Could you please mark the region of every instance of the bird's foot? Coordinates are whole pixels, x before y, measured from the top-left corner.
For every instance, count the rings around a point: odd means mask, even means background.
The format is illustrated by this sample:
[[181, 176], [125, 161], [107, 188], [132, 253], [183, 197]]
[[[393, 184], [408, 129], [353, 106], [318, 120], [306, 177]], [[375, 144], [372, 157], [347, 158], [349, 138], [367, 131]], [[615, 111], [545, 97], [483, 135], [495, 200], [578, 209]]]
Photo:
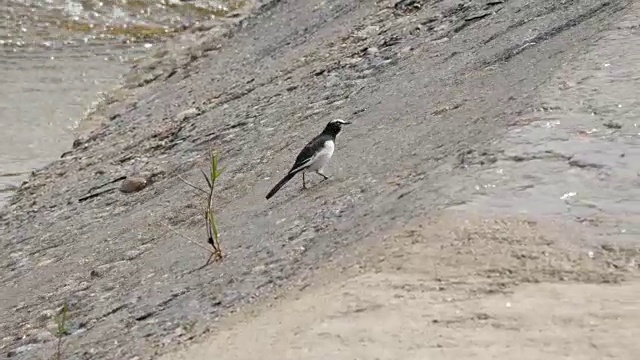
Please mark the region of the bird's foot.
[[324, 174], [320, 172], [318, 172], [316, 173], [324, 178], [320, 181], [322, 182], [329, 179], [329, 177]]

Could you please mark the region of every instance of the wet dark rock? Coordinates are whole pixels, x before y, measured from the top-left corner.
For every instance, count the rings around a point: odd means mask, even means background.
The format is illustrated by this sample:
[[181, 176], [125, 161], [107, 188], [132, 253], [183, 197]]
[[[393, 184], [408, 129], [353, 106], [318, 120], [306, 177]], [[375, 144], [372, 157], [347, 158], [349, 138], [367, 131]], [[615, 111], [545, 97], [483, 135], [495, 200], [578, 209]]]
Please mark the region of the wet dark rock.
[[[84, 143], [84, 139], [78, 139], [80, 138], [76, 139], [75, 139], [72, 144], [72, 148], [75, 149], [79, 147]], [[66, 157], [66, 154], [72, 152], [68, 151], [70, 152], [63, 153], [62, 157]]]
[[465, 20], [466, 21], [477, 21], [484, 18], [489, 16], [493, 14], [493, 12], [489, 11], [480, 11], [482, 12], [477, 12], [466, 17]]
[[620, 129], [622, 128], [622, 124], [618, 122], [610, 120], [610, 121], [607, 122], [603, 124], [606, 128], [613, 129]]
[[601, 169], [607, 167], [603, 164], [599, 164], [584, 158], [571, 158], [573, 159], [569, 160], [569, 165], [572, 166], [582, 168], [586, 168]]
[[422, 5], [422, 1], [418, 0], [400, 0], [394, 4], [394, 9], [402, 13], [406, 14], [415, 12], [421, 9]]

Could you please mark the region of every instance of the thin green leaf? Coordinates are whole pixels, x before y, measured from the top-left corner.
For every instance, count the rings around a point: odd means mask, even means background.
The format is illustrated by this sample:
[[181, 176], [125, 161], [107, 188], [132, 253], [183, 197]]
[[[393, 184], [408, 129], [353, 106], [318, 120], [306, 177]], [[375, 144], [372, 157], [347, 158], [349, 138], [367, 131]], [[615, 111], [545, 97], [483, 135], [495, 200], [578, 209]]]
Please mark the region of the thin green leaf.
[[211, 228], [209, 225], [210, 220], [209, 219], [209, 212], [207, 211], [204, 212], [204, 217], [205, 221], [208, 225], [206, 226], [207, 230], [207, 235], [209, 238], [212, 237], [212, 233]]
[[201, 192], [205, 194], [208, 194], [208, 192], [201, 188], [187, 181], [180, 176], [178, 174], [178, 178], [183, 182], [192, 188]]
[[217, 242], [218, 238], [218, 231], [215, 222], [215, 220], [213, 212], [209, 212], [209, 222], [211, 226], [212, 231], [213, 231], [214, 238]]
[[217, 160], [217, 156], [213, 151], [211, 154], [211, 166], [210, 170], [211, 174], [211, 181], [212, 185], [215, 184], [215, 181], [217, 177], [217, 164], [218, 164]]
[[66, 303], [64, 303], [60, 312], [57, 317], [57, 332], [59, 336], [61, 336], [66, 335], [68, 331], [66, 327], [66, 323], [68, 310], [68, 307]]
[[207, 183], [210, 189], [211, 187], [212, 189], [212, 185], [210, 181], [205, 172], [201, 169], [201, 172], [203, 176], [207, 182]]

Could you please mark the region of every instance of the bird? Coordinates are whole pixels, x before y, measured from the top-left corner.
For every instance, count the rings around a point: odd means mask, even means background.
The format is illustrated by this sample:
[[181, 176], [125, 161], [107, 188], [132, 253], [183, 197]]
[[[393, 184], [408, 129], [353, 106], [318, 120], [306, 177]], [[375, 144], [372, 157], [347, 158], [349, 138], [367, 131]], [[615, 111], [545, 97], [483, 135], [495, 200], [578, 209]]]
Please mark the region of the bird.
[[302, 172], [303, 189], [306, 189], [305, 173], [310, 172], [314, 172], [323, 177], [323, 181], [329, 179], [324, 173], [324, 169], [333, 155], [335, 148], [335, 139], [340, 132], [343, 126], [352, 123], [341, 119], [335, 119], [328, 122], [322, 132], [307, 143], [300, 152], [296, 158], [294, 163], [287, 174], [270, 190], [266, 196], [267, 201], [297, 174]]

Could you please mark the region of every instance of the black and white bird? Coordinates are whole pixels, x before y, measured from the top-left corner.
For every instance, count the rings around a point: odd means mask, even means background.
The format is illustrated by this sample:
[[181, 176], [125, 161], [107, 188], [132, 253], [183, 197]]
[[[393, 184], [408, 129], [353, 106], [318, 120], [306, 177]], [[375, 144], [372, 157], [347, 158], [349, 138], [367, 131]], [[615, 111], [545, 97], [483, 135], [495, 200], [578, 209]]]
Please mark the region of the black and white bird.
[[323, 181], [329, 178], [324, 173], [324, 169], [334, 153], [336, 136], [340, 133], [342, 126], [351, 123], [340, 119], [334, 119], [327, 124], [322, 132], [306, 144], [304, 148], [299, 153], [293, 165], [289, 171], [269, 192], [265, 199], [269, 199], [297, 174], [302, 172], [303, 180], [303, 189], [306, 189], [305, 173], [310, 172], [314, 172], [323, 177]]

